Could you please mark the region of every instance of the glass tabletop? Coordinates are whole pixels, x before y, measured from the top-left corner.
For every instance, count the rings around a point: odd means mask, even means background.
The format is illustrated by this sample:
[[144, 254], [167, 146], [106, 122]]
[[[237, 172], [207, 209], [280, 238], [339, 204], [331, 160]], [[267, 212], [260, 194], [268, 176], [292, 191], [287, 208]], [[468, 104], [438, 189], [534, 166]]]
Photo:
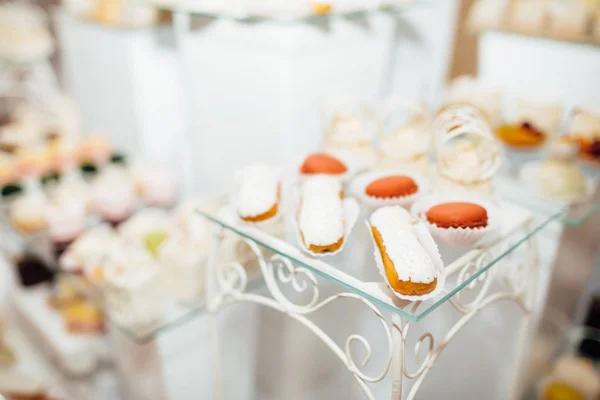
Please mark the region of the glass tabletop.
[[[371, 14], [377, 12], [382, 12], [395, 14], [403, 12], [418, 4], [425, 4], [432, 0], [395, 0], [383, 1], [379, 4], [369, 8], [337, 10], [333, 7], [329, 12], [315, 13], [313, 11], [301, 12], [281, 12], [269, 14], [267, 11], [237, 12], [223, 8], [221, 2], [217, 2], [211, 5], [192, 0], [193, 1], [184, 1], [152, 0], [152, 5], [160, 10], [176, 12], [182, 12], [200, 17], [229, 19], [242, 22], [255, 23], [265, 22], [288, 23], [298, 22], [314, 24], [320, 24], [326, 22], [329, 18], [336, 17], [341, 17], [347, 19], [362, 19]], [[311, 4], [307, 0], [307, 5]]]
[[[484, 246], [476, 248], [459, 248], [440, 245], [440, 250], [448, 276], [443, 289], [439, 294], [430, 299], [421, 301], [418, 308], [408, 307], [416, 302], [399, 299], [393, 295], [381, 278], [375, 264], [370, 236], [367, 225], [359, 220], [340, 254], [321, 259], [316, 259], [304, 254], [300, 249], [296, 241], [296, 235], [291, 231], [293, 224], [286, 222], [285, 232], [279, 239], [254, 227], [237, 222], [232, 207], [225, 207], [218, 215], [202, 211], [198, 211], [203, 217], [275, 254], [285, 257], [298, 267], [302, 267], [350, 292], [358, 295], [387, 310], [397, 314], [410, 321], [420, 321], [478, 278], [493, 266], [504, 262], [510, 254], [520, 247], [532, 236], [541, 230], [549, 223], [560, 217], [560, 213], [537, 222], [529, 211], [523, 207], [503, 201], [498, 203], [503, 215], [503, 223], [497, 235]], [[484, 263], [479, 269], [464, 280], [450, 276], [460, 270], [462, 266], [481, 257], [484, 253], [488, 254]]]
[[536, 214], [540, 214], [546, 217], [550, 217], [557, 216], [556, 220], [565, 225], [571, 227], [576, 227], [582, 225], [600, 210], [600, 199], [595, 188], [591, 192], [586, 198], [581, 201], [569, 204], [565, 202], [549, 200], [540, 196], [534, 189], [524, 183], [509, 176], [499, 176], [494, 179], [494, 184], [497, 192], [502, 194], [503, 198], [520, 205], [530, 210]]

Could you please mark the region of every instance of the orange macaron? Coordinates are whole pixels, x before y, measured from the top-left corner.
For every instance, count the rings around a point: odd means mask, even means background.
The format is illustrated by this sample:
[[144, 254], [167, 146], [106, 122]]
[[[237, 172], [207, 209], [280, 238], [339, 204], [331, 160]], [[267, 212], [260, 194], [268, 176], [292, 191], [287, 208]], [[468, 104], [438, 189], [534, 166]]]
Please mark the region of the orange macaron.
[[395, 198], [408, 196], [416, 193], [419, 188], [416, 182], [411, 177], [403, 175], [390, 175], [375, 180], [368, 184], [365, 189], [365, 193], [369, 196], [379, 198]]
[[436, 205], [430, 208], [426, 213], [426, 217], [429, 222], [440, 228], [483, 228], [488, 226], [488, 214], [486, 209], [478, 204], [467, 202], [449, 202]]
[[347, 166], [340, 160], [326, 153], [316, 153], [308, 156], [305, 160], [300, 168], [300, 173], [305, 174], [317, 174], [340, 175], [346, 173], [348, 170]]

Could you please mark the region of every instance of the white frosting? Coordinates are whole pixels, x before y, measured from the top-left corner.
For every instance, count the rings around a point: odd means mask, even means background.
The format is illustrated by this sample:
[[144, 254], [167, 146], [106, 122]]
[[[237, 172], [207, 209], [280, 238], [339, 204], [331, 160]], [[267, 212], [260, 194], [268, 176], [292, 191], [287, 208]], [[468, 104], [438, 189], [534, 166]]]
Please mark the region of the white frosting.
[[128, 290], [132, 290], [143, 285], [152, 279], [156, 279], [159, 274], [159, 267], [155, 260], [153, 260], [147, 252], [140, 248], [125, 246], [122, 243], [118, 244], [115, 243], [109, 251], [107, 259], [102, 265], [106, 283], [120, 289]]
[[373, 213], [370, 219], [371, 225], [375, 227], [381, 235], [387, 254], [393, 263], [400, 280], [422, 283], [431, 283], [437, 276], [436, 268], [432, 259], [413, 232], [410, 214], [405, 210], [398, 206], [394, 207], [384, 207], [379, 209]]
[[585, 108], [573, 113], [569, 129], [569, 134], [591, 140], [596, 140], [600, 138], [600, 110]]
[[494, 141], [483, 139], [478, 141], [471, 141], [464, 139], [459, 139], [448, 148], [442, 149], [439, 156], [439, 170], [442, 175], [467, 184], [475, 182], [489, 178], [489, 173], [493, 172], [500, 156], [498, 148]]
[[58, 242], [66, 242], [72, 240], [85, 230], [86, 225], [85, 216], [85, 205], [75, 200], [69, 200], [64, 198], [58, 203], [49, 204], [46, 208], [46, 215], [48, 223], [48, 229], [51, 240]]
[[299, 228], [304, 237], [304, 241], [307, 246], [314, 245], [322, 246], [334, 244], [344, 235], [344, 212], [342, 202], [340, 198], [341, 184], [334, 177], [323, 175], [317, 175], [306, 180], [302, 186], [300, 211], [299, 216]]
[[531, 124], [542, 132], [547, 135], [552, 135], [556, 133], [560, 127], [562, 108], [561, 103], [550, 98], [545, 98], [519, 97], [516, 101], [516, 112], [515, 119], [517, 123], [522, 123], [527, 122]]
[[542, 163], [536, 173], [536, 184], [542, 193], [551, 197], [576, 196], [580, 196], [585, 194], [587, 190], [587, 182], [584, 174], [575, 163], [569, 161], [557, 160], [549, 160]]
[[144, 208], [136, 213], [121, 225], [119, 226], [118, 231], [121, 236], [125, 239], [133, 242], [142, 243], [147, 234], [153, 232], [163, 232], [167, 233], [171, 231], [173, 227], [167, 212], [161, 209], [153, 208]]
[[254, 217], [268, 212], [278, 201], [280, 182], [280, 177], [277, 170], [264, 164], [254, 164], [247, 167], [240, 172], [239, 178], [239, 187], [237, 191], [236, 205], [238, 214], [242, 217]]
[[113, 221], [119, 221], [128, 217], [134, 210], [136, 206], [137, 199], [134, 182], [130, 175], [119, 167], [107, 166], [102, 171], [92, 186], [92, 206], [94, 210], [104, 218]]
[[134, 172], [135, 178], [142, 190], [143, 197], [147, 204], [154, 206], [165, 207], [171, 207], [177, 200], [179, 190], [176, 178], [170, 169], [157, 164], [148, 162], [134, 166]]
[[46, 216], [45, 209], [47, 202], [46, 196], [39, 190], [33, 190], [18, 198], [11, 204], [10, 213], [11, 219], [16, 226], [24, 228], [26, 230], [42, 230], [46, 225]]
[[368, 142], [369, 138], [364, 122], [358, 117], [351, 115], [338, 115], [333, 118], [330, 126], [331, 134], [331, 138], [335, 143], [344, 144], [352, 144]]
[[108, 224], [101, 224], [88, 230], [81, 235], [68, 247], [59, 260], [59, 264], [61, 268], [67, 271], [77, 271], [82, 269], [89, 260], [99, 260], [108, 250], [112, 242], [116, 237], [114, 230]]

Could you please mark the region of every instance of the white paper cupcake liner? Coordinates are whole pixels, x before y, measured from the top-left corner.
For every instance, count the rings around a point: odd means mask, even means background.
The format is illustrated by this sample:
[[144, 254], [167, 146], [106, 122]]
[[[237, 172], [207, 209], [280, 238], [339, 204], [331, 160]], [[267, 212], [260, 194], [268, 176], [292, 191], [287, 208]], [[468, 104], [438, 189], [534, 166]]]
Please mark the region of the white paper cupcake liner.
[[594, 179], [586, 178], [586, 190], [584, 194], [580, 195], [573, 195], [553, 196], [551, 197], [541, 192], [538, 186], [536, 175], [537, 170], [540, 166], [540, 162], [532, 162], [524, 165], [519, 174], [519, 177], [523, 183], [530, 187], [533, 187], [536, 193], [541, 197], [551, 200], [563, 203], [566, 205], [583, 203], [589, 200], [594, 195], [596, 187], [596, 183]]
[[[501, 223], [501, 212], [498, 206], [488, 199], [465, 193], [441, 193], [427, 196], [419, 200], [412, 206], [411, 211], [412, 215], [417, 219], [422, 221], [427, 227], [430, 233], [437, 239], [452, 245], [473, 245], [482, 239], [499, 228]], [[488, 226], [480, 228], [441, 228], [436, 225], [429, 222], [426, 217], [426, 212], [431, 208], [436, 205], [449, 202], [467, 202], [479, 205], [485, 208], [488, 215]]]
[[353, 228], [358, 218], [360, 211], [360, 206], [356, 200], [352, 198], [344, 198], [342, 201], [344, 217], [344, 239], [339, 249], [333, 252], [321, 253], [317, 253], [310, 250], [305, 244], [302, 238], [297, 218], [299, 211], [299, 195], [294, 198], [296, 198], [296, 203], [294, 209], [294, 218], [292, 218], [297, 240], [300, 247], [303, 251], [312, 256], [321, 258], [322, 257], [327, 257], [335, 255], [342, 251], [346, 244]]
[[392, 290], [388, 282], [382, 257], [372, 232], [370, 223], [367, 219], [365, 223], [371, 236], [374, 249], [374, 256], [378, 270], [393, 295], [401, 299], [412, 301], [420, 301], [429, 299], [437, 296], [444, 291], [445, 281], [446, 276], [443, 262], [440, 255], [438, 247], [423, 223], [417, 223], [413, 225], [413, 232], [432, 260], [437, 271], [437, 282], [436, 287], [432, 292], [422, 295], [405, 295]]
[[[404, 207], [409, 207], [417, 200], [428, 192], [430, 187], [429, 182], [423, 177], [397, 169], [387, 169], [369, 172], [359, 175], [356, 179], [352, 181], [350, 191], [360, 202], [370, 208], [375, 208], [398, 205]], [[368, 185], [375, 180], [394, 175], [403, 175], [409, 177], [414, 180], [418, 187], [417, 192], [408, 196], [396, 197], [380, 198], [368, 195], [365, 192]]]

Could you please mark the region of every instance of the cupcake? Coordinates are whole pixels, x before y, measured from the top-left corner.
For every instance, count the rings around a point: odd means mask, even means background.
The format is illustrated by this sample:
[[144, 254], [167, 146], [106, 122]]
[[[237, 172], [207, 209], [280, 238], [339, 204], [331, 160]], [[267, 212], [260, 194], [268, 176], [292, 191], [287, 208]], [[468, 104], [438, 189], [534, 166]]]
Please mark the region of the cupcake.
[[26, 235], [38, 233], [44, 230], [47, 225], [46, 212], [47, 198], [41, 190], [29, 190], [10, 205], [9, 211], [11, 224], [17, 232]]
[[0, 155], [0, 182], [1, 198], [4, 200], [8, 200], [21, 193], [23, 189], [19, 181], [19, 176], [14, 158], [10, 156]]
[[79, 149], [79, 155], [80, 167], [84, 173], [95, 174], [98, 170], [101, 167], [108, 161], [112, 153], [111, 145], [107, 137], [96, 135], [86, 137], [82, 140]]
[[379, 270], [387, 284], [396, 296], [407, 299], [415, 299], [433, 293], [440, 284], [439, 280], [443, 265], [436, 246], [426, 231], [417, 231], [413, 225], [410, 213], [398, 206], [380, 208], [373, 213], [368, 221], [375, 247], [374, 254]]
[[101, 224], [89, 229], [77, 237], [59, 258], [59, 266], [65, 271], [79, 273], [83, 272], [84, 268], [89, 261], [93, 261], [101, 259], [116, 238], [115, 232], [108, 224]]
[[58, 258], [70, 243], [78, 237], [86, 229], [86, 211], [83, 203], [75, 201], [70, 201], [67, 199], [63, 199], [59, 202], [51, 202], [46, 205], [46, 215], [48, 234], [54, 246], [56, 258]]
[[114, 225], [117, 225], [132, 215], [137, 206], [137, 197], [135, 183], [131, 176], [126, 171], [119, 167], [107, 166], [92, 184], [91, 192], [92, 194], [92, 209], [96, 213], [104, 220]]
[[179, 192], [176, 178], [169, 169], [152, 163], [140, 164], [134, 166], [133, 172], [136, 182], [137, 188], [142, 198], [148, 206], [170, 208], [175, 204], [179, 196]]

